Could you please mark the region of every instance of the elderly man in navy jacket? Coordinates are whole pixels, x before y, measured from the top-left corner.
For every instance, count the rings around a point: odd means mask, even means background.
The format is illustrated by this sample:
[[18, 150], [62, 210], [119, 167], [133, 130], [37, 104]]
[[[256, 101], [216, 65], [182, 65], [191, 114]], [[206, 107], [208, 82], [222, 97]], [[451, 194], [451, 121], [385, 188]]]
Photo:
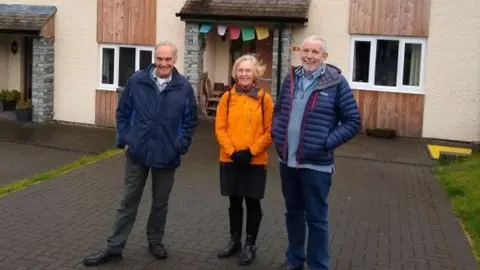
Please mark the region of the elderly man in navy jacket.
[[152, 175], [152, 204], [146, 232], [150, 252], [156, 259], [163, 259], [167, 258], [167, 252], [162, 242], [164, 235], [167, 213], [169, 196], [174, 182], [174, 175], [181, 162], [181, 155], [186, 154], [191, 144], [198, 119], [197, 104], [193, 89], [187, 79], [178, 72], [174, 66], [177, 59], [177, 48], [171, 43], [166, 41], [158, 43], [155, 47], [155, 63], [144, 70], [138, 71], [131, 76], [126, 85], [116, 111], [117, 141], [117, 148], [126, 148], [126, 159], [124, 195], [116, 214], [116, 218], [111, 235], [107, 239], [106, 247], [98, 253], [85, 257], [84, 265], [91, 266], [98, 265], [122, 258], [121, 252], [134, 225], [138, 208], [149, 171]]
[[[360, 116], [356, 102], [351, 89], [339, 68], [323, 62], [327, 56], [325, 41], [317, 36], [310, 36], [304, 40], [300, 53], [302, 65], [291, 69], [278, 93], [274, 111], [272, 134], [276, 150], [280, 160], [280, 172], [282, 184], [282, 190], [286, 206], [286, 224], [289, 243], [286, 252], [287, 261], [281, 268], [288, 269], [303, 269], [306, 260], [309, 269], [329, 269], [328, 234], [328, 205], [327, 200], [334, 171], [334, 150], [354, 137], [360, 128]], [[307, 252], [305, 252], [306, 228], [307, 223], [309, 228], [308, 237]]]

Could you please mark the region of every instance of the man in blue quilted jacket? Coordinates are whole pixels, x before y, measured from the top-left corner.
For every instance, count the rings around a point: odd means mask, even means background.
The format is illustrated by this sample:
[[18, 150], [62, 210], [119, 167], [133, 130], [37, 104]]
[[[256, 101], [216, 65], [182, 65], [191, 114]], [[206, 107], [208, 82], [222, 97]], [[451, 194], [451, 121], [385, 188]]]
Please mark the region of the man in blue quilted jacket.
[[[274, 110], [272, 133], [274, 144], [280, 160], [280, 173], [282, 184], [282, 190], [286, 207], [286, 224], [288, 235], [288, 246], [286, 250], [286, 263], [281, 267], [285, 269], [303, 269], [306, 261], [309, 268], [314, 270], [329, 269], [328, 232], [328, 205], [327, 200], [334, 171], [334, 150], [354, 137], [360, 129], [360, 116], [356, 101], [347, 81], [341, 73], [340, 69], [332, 65], [324, 63], [327, 53], [324, 40], [318, 36], [309, 36], [303, 42], [300, 53], [302, 62], [302, 66], [292, 67], [277, 94], [277, 99]], [[307, 250], [305, 251], [306, 232], [307, 224], [309, 228]]]
[[84, 260], [84, 266], [94, 266], [121, 259], [123, 250], [134, 224], [144, 188], [149, 172], [152, 176], [152, 203], [146, 231], [146, 236], [150, 253], [157, 259], [167, 259], [167, 251], [163, 243], [168, 207], [169, 196], [174, 183], [174, 173], [181, 163], [181, 156], [186, 154], [191, 144], [198, 119], [197, 105], [194, 91], [187, 78], [180, 74], [174, 66], [177, 59], [177, 47], [169, 41], [161, 41], [155, 47], [155, 63], [144, 69], [136, 72], [128, 79], [116, 111], [117, 147], [126, 149], [124, 196], [116, 213], [116, 217], [111, 234], [107, 239], [104, 249], [97, 253], [87, 256]]

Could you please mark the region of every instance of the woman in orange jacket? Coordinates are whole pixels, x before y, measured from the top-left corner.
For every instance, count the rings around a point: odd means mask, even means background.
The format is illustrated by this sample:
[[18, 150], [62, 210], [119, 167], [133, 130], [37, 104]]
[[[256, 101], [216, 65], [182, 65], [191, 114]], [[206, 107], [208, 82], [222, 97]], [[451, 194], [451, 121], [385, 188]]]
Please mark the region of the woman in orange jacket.
[[[230, 240], [226, 247], [218, 253], [218, 258], [227, 258], [241, 250], [239, 265], [249, 265], [256, 256], [255, 243], [263, 214], [260, 201], [264, 196], [266, 183], [268, 155], [267, 150], [272, 143], [271, 132], [271, 126], [273, 110], [273, 102], [270, 95], [257, 85], [265, 70], [264, 66], [253, 55], [244, 55], [237, 59], [233, 66], [232, 75], [236, 83], [231, 90], [225, 93], [220, 100], [217, 110], [215, 125], [216, 136], [220, 146], [220, 179], [221, 195], [229, 197], [230, 204], [229, 208]], [[243, 219], [243, 203], [244, 197], [247, 209], [246, 234], [245, 244], [242, 250], [241, 240]]]

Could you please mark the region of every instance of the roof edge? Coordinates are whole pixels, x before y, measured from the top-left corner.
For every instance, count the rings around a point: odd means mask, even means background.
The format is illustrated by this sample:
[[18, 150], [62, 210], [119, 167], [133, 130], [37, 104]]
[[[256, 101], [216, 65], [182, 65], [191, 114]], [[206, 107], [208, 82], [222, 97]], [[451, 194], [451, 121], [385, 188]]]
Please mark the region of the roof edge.
[[58, 10], [56, 6], [51, 5], [47, 5], [15, 4], [8, 4], [0, 3], [0, 9], [6, 13], [27, 14], [33, 13], [38, 14], [55, 14]]
[[245, 16], [225, 15], [209, 14], [205, 14], [185, 13], [179, 12], [174, 15], [179, 18], [183, 21], [210, 21], [215, 20], [219, 22], [231, 21], [248, 22], [262, 22], [266, 23], [289, 24], [304, 24], [308, 22], [308, 18], [304, 17], [292, 17], [270, 16]]

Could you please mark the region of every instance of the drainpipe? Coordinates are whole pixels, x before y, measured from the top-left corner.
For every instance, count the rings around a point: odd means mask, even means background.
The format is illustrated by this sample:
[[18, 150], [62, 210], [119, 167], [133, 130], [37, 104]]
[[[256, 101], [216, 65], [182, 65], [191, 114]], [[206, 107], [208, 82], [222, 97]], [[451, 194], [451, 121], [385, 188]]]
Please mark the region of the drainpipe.
[[282, 79], [281, 69], [282, 63], [282, 56], [281, 58], [282, 52], [282, 40], [284, 24], [280, 24], [278, 28], [279, 29], [278, 36], [278, 40], [277, 59], [277, 84], [276, 99], [278, 99], [278, 94], [280, 90]]

